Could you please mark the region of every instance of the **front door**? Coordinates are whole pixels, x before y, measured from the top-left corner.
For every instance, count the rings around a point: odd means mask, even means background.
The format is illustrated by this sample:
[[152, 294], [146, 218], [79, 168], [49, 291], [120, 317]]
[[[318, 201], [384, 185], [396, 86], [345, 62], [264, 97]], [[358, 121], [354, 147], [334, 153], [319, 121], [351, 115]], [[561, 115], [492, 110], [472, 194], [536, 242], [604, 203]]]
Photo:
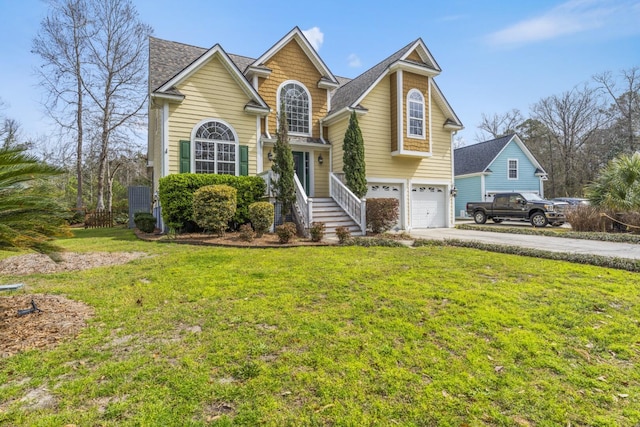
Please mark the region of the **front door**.
[[305, 152], [293, 151], [294, 167], [295, 172], [304, 189], [306, 194], [309, 195], [310, 190], [309, 163], [309, 153]]

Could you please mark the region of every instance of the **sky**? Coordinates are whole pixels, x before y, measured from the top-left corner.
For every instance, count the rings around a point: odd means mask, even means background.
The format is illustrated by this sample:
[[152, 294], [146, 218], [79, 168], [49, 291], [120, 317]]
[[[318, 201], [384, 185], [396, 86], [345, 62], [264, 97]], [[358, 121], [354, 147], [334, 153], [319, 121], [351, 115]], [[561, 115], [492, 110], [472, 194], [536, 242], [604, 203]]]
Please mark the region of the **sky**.
[[[141, 20], [153, 28], [155, 37], [207, 48], [219, 43], [226, 52], [257, 58], [297, 25], [302, 30], [334, 75], [354, 78], [414, 40], [421, 38], [443, 71], [435, 80], [465, 127], [457, 136], [466, 144], [477, 142], [482, 114], [502, 114], [517, 107], [526, 117], [532, 105], [545, 97], [560, 94], [591, 80], [593, 75], [608, 71], [615, 73], [640, 65], [640, 0], [509, 0], [388, 1], [378, 2], [351, 0], [314, 2], [296, 1], [133, 0]], [[48, 9], [47, 1], [39, 0], [0, 0], [0, 14], [4, 23], [0, 27], [0, 96], [5, 105], [0, 114], [18, 120], [27, 136], [46, 135], [52, 127], [42, 107], [44, 94], [34, 71], [40, 66], [40, 59], [31, 53], [32, 42]]]

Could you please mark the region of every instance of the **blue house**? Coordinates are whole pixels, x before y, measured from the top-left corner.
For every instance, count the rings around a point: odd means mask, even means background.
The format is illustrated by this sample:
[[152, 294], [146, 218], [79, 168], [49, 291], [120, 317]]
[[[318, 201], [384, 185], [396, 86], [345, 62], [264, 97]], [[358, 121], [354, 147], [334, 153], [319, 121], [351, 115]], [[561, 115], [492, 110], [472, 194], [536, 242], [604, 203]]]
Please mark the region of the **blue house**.
[[540, 164], [515, 133], [495, 139], [464, 147], [454, 150], [454, 180], [457, 191], [455, 202], [455, 212], [457, 217], [465, 217], [466, 202], [491, 201], [495, 193], [504, 192], [532, 192], [544, 197], [543, 184], [547, 175]]

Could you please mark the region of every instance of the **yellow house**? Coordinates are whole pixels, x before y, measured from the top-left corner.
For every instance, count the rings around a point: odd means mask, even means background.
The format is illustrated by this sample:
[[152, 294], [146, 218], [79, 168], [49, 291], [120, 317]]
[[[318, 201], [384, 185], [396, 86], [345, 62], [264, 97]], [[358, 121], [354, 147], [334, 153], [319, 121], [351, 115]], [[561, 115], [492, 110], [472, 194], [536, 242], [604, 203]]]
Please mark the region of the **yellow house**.
[[[339, 225], [348, 226], [356, 233], [364, 230], [364, 206], [367, 198], [397, 198], [400, 208], [399, 229], [450, 227], [454, 222], [452, 138], [463, 126], [433, 79], [442, 71], [422, 40], [415, 40], [356, 78], [351, 79], [334, 76], [297, 26], [256, 59], [227, 53], [218, 43], [209, 49], [153, 38], [149, 40], [149, 110], [148, 157], [153, 176], [153, 187], [157, 192], [159, 179], [170, 174], [188, 172], [262, 176], [269, 180], [276, 134], [278, 111], [283, 104], [287, 114], [290, 142], [293, 151], [298, 190], [296, 208], [297, 218], [307, 227], [314, 221], [324, 221], [329, 231]], [[364, 200], [357, 199], [342, 183], [343, 161], [343, 142], [350, 114], [356, 111], [364, 141], [368, 192]]]

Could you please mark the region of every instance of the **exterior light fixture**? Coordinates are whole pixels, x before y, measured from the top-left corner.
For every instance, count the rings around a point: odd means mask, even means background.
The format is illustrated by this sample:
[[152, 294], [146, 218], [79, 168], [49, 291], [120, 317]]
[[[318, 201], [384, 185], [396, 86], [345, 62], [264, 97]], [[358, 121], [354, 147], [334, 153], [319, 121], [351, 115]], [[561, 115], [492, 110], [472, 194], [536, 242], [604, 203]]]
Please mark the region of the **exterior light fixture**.
[[273, 155], [272, 151], [269, 151], [267, 157], [270, 162], [273, 161]]
[[455, 186], [450, 190], [450, 194], [452, 197], [456, 197], [458, 192], [457, 188]]
[[321, 154], [319, 154], [317, 159], [319, 164], [322, 165], [323, 163], [323, 158]]

